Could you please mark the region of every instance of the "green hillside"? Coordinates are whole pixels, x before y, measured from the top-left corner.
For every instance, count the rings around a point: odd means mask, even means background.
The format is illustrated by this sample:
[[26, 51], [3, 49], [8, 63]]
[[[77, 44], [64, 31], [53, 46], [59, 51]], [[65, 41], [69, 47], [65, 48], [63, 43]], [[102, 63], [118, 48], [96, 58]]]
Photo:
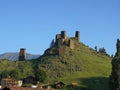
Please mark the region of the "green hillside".
[[[55, 43], [52, 41], [51, 47], [46, 50], [44, 54], [37, 59], [36, 60], [26, 61], [17, 61], [13, 62], [8, 60], [1, 60], [0, 63], [0, 75], [1, 79], [5, 77], [11, 76], [12, 78], [21, 79], [25, 78], [29, 76], [34, 76], [35, 78], [37, 70], [41, 70], [45, 72], [46, 75], [47, 73], [47, 77], [44, 83], [48, 83], [53, 84], [53, 83], [61, 81], [65, 83], [65, 90], [71, 90], [69, 87], [68, 86], [72, 83], [76, 83], [76, 85], [72, 90], [79, 90], [82, 88], [92, 88], [96, 90], [109, 90], [109, 85], [108, 87], [109, 81], [109, 76], [111, 73], [111, 57], [106, 53], [104, 49], [100, 51], [99, 52], [91, 48], [80, 42], [79, 43], [78, 34], [76, 37], [68, 38], [65, 37], [63, 38], [62, 39], [60, 35], [58, 35]], [[39, 76], [39, 75], [40, 74], [36, 75]]]
[[[47, 55], [45, 54], [39, 58], [37, 62], [40, 69], [44, 70], [47, 74], [48, 75], [47, 80], [47, 81], [52, 82], [62, 81], [66, 83], [68, 85], [72, 83], [76, 83], [78, 84], [78, 88], [82, 87], [95, 88], [99, 89], [100, 90], [109, 90], [108, 87], [109, 79], [108, 79], [111, 72], [111, 59], [108, 55], [101, 53], [99, 53], [85, 45], [81, 43], [79, 43], [75, 40], [74, 39], [75, 44], [75, 48], [74, 49], [70, 49], [70, 48], [66, 46], [64, 47], [65, 51], [66, 52], [62, 55]], [[57, 49], [54, 46], [51, 50], [56, 51], [55, 49]], [[52, 52], [50, 50], [48, 51]]]

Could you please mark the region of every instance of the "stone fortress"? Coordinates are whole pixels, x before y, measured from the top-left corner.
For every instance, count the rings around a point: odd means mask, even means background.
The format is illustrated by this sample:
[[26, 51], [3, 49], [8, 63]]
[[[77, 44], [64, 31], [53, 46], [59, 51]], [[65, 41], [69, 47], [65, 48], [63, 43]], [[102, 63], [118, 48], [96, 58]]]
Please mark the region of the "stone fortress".
[[[52, 48], [48, 48], [45, 52], [44, 54], [51, 55], [63, 55], [65, 51], [65, 46], [67, 46], [72, 49], [74, 49], [75, 45], [74, 44], [74, 40], [78, 41], [79, 43], [80, 41], [80, 32], [78, 31], [75, 32], [75, 37], [67, 37], [66, 35], [66, 31], [61, 31], [61, 33], [60, 34], [56, 34], [55, 39], [55, 40], [54, 44]], [[18, 60], [21, 61], [25, 61], [26, 59], [26, 49], [24, 48], [20, 48], [19, 56]]]
[[74, 49], [74, 43], [73, 39], [76, 39], [79, 43], [80, 39], [80, 33], [81, 32], [77, 31], [76, 30], [75, 37], [70, 37], [69, 39], [66, 35], [66, 31], [61, 31], [61, 34], [57, 34], [56, 36], [55, 45], [58, 47], [62, 47], [63, 45], [67, 45], [72, 49]]
[[74, 42], [75, 40], [79, 42], [80, 42], [80, 32], [78, 31], [75, 32], [75, 36], [73, 37], [67, 37], [66, 32], [67, 31], [61, 31], [61, 33], [60, 34], [56, 34], [55, 39], [54, 46], [53, 47], [46, 50], [45, 53], [45, 54], [50, 55], [57, 55], [55, 54], [59, 55], [63, 55], [65, 51], [65, 46], [70, 47], [68, 48], [74, 49], [75, 45]]

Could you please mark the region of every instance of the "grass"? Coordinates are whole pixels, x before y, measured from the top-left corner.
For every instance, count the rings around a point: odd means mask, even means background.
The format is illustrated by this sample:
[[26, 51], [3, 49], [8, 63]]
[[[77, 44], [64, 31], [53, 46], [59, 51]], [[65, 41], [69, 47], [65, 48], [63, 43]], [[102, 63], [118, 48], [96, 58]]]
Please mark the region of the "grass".
[[[90, 57], [90, 55], [83, 54], [81, 53], [79, 57], [81, 58], [82, 67], [82, 71], [74, 73], [70, 73], [66, 75], [66, 76], [59, 79], [59, 81], [62, 81], [66, 83], [67, 84], [74, 83], [72, 82], [78, 83], [79, 88], [78, 90], [82, 87], [95, 88], [99, 90], [109, 90], [109, 76], [111, 73], [111, 60], [104, 60], [104, 59], [99, 57], [95, 55], [94, 55]], [[75, 90], [77, 90], [76, 88]]]
[[[62, 60], [67, 62], [70, 65], [66, 66], [64, 65], [59, 63], [55, 64], [54, 62], [52, 63], [51, 67], [53, 67], [54, 65], [57, 67], [58, 64], [59, 68], [63, 68], [62, 69], [58, 69], [58, 71], [65, 72], [65, 75], [61, 77], [55, 78], [53, 79], [52, 77], [52, 82], [61, 81], [63, 81], [66, 85], [70, 85], [72, 83], [77, 83], [78, 85], [77, 87], [72, 90], [79, 90], [84, 87], [89, 88], [94, 88], [98, 90], [109, 90], [109, 76], [111, 73], [111, 59], [110, 57], [96, 52], [92, 49], [85, 45], [80, 43], [81, 44], [76, 43], [76, 48], [72, 50], [68, 48], [66, 48], [66, 51], [64, 55], [59, 57], [60, 59], [56, 60], [59, 61], [62, 57]], [[75, 65], [79, 66], [80, 70], [77, 71], [75, 67], [77, 66]], [[66, 71], [69, 67], [71, 70]], [[51, 68], [51, 70], [49, 69], [52, 73], [53, 72]], [[56, 71], [54, 74], [57, 73]], [[52, 75], [52, 74], [53, 73], [49, 74]], [[50, 61], [50, 56], [49, 59]], [[53, 60], [53, 57], [52, 58]]]
[[[0, 61], [0, 68], [3, 68], [0, 70], [0, 74], [3, 71], [7, 70], [10, 71], [16, 69], [18, 70], [17, 67], [21, 67], [20, 68], [22, 74], [24, 70], [24, 77], [26, 77], [28, 75], [33, 75], [35, 71], [35, 70], [40, 69], [44, 70], [48, 76], [46, 82], [54, 83], [55, 82], [61, 81], [65, 83], [66, 85], [66, 87], [72, 83], [77, 83], [77, 86], [74, 88], [72, 90], [82, 90], [81, 88], [85, 87], [88, 88], [94, 88], [98, 90], [109, 90], [109, 76], [111, 73], [111, 59], [110, 57], [100, 53], [98, 53], [91, 48], [81, 43], [78, 43], [76, 40], [75, 42], [75, 47], [74, 49], [70, 49], [70, 48], [66, 46], [64, 54], [59, 56], [57, 55], [44, 55], [42, 56], [38, 59], [33, 61], [19, 62], [13, 62], [6, 60], [4, 60]], [[64, 90], [71, 90], [71, 89], [64, 88], [66, 89]]]

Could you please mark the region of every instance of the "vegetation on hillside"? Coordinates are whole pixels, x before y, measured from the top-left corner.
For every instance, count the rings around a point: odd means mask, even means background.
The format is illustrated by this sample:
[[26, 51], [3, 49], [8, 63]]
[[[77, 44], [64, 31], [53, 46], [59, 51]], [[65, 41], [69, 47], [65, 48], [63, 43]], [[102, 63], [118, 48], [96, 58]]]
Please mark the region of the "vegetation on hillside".
[[[62, 81], [69, 85], [70, 84], [74, 82], [78, 84], [77, 88], [85, 87], [92, 88], [99, 88], [99, 90], [109, 90], [108, 88], [108, 84], [109, 80], [108, 78], [110, 74], [111, 70], [111, 57], [103, 53], [99, 53], [95, 50], [91, 48], [90, 48], [82, 43], [77, 42], [79, 41], [74, 40], [75, 47], [73, 48], [75, 49], [71, 49], [67, 46], [64, 47], [65, 51], [63, 55], [58, 55], [53, 53], [53, 55], [48, 53], [55, 52], [57, 52], [57, 49], [52, 44], [50, 49], [46, 49], [49, 50], [39, 58], [35, 60], [29, 61], [20, 61], [12, 62], [8, 60], [1, 60], [0, 63], [0, 68], [2, 68], [0, 71], [1, 78], [5, 77], [10, 76], [14, 78], [20, 79], [24, 78], [28, 76], [32, 76], [37, 77], [37, 79], [42, 82], [46, 81], [44, 82], [55, 82]], [[44, 75], [41, 74], [42, 71], [44, 72]], [[38, 76], [42, 75], [39, 78]], [[41, 72], [39, 72], [40, 70]]]
[[[75, 41], [75, 48], [73, 49], [68, 48], [70, 47], [65, 47], [65, 53], [62, 55], [44, 55], [42, 56], [37, 60], [39, 68], [46, 72], [48, 77], [47, 76], [47, 80], [52, 82], [63, 81], [68, 84], [75, 82], [79, 84], [78, 86], [80, 87], [84, 87], [99, 88], [101, 90], [109, 90], [108, 88], [110, 87], [108, 85], [109, 81], [109, 76], [111, 72], [111, 57], [107, 54], [103, 52], [98, 52], [91, 48], [90, 48], [82, 43], [77, 43], [79, 42]], [[98, 82], [97, 85], [94, 83]], [[47, 53], [49, 53], [48, 51]], [[52, 51], [52, 48], [51, 49]]]

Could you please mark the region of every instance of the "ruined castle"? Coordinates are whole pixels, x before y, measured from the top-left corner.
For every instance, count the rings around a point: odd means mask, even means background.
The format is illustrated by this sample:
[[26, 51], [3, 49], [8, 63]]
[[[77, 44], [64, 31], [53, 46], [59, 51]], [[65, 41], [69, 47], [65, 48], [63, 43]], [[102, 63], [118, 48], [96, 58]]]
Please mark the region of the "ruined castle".
[[56, 49], [58, 50], [54, 50], [51, 48], [50, 48], [45, 51], [45, 55], [46, 53], [47, 55], [49, 54], [53, 55], [51, 54], [56, 54], [60, 55], [64, 54], [65, 50], [65, 46], [70, 47], [68, 48], [74, 49], [75, 47], [74, 41], [77, 40], [75, 41], [80, 42], [80, 32], [78, 31], [75, 32], [75, 36], [73, 37], [67, 37], [66, 32], [67, 31], [61, 31], [61, 33], [60, 34], [56, 34], [55, 39], [54, 47], [58, 48]]
[[70, 47], [72, 50], [74, 47], [74, 43], [73, 39], [76, 39], [79, 43], [80, 39], [80, 33], [81, 32], [77, 31], [76, 30], [75, 37], [69, 37], [69, 39], [66, 35], [66, 31], [61, 31], [61, 34], [57, 34], [56, 36], [55, 43], [57, 47], [62, 47], [60, 46], [66, 45]]
[[[50, 55], [57, 55], [55, 54], [59, 55], [63, 55], [65, 51], [65, 46], [70, 47], [68, 48], [74, 49], [75, 47], [74, 41], [77, 40], [75, 41], [80, 42], [80, 32], [78, 31], [75, 32], [75, 36], [73, 37], [67, 37], [66, 32], [67, 31], [61, 31], [61, 33], [60, 34], [56, 34], [55, 39], [54, 47], [50, 48], [45, 51], [45, 54]], [[26, 49], [25, 48], [21, 48], [19, 54], [19, 56], [18, 60], [21, 61], [25, 61], [26, 59]]]
[[19, 54], [19, 61], [25, 61], [26, 59], [26, 49], [25, 48], [21, 48]]

